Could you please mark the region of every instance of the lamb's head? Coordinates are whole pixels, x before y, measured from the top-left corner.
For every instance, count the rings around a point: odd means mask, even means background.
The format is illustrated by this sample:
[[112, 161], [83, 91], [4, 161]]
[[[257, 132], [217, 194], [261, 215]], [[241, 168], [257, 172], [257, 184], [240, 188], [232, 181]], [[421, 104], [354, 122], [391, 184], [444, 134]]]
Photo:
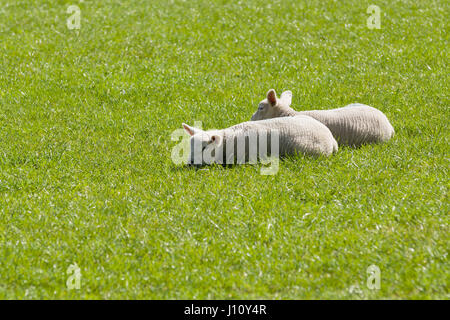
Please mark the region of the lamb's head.
[[215, 161], [218, 148], [222, 148], [223, 136], [219, 130], [204, 131], [200, 129], [192, 127], [184, 123], [182, 125], [186, 132], [191, 136], [190, 141], [190, 154], [188, 160], [188, 165], [199, 165], [210, 164], [217, 161]]
[[252, 115], [251, 119], [252, 121], [261, 120], [277, 117], [286, 116], [288, 112], [292, 110], [290, 107], [292, 99], [292, 91], [284, 91], [278, 100], [274, 89], [270, 89], [267, 94], [267, 98], [260, 102], [257, 111]]

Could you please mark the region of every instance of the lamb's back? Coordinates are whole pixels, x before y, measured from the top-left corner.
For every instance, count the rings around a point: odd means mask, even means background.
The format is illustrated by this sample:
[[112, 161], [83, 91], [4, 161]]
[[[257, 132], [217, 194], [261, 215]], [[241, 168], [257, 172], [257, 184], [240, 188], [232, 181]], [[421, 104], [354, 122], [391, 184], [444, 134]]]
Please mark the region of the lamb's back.
[[279, 136], [279, 149], [280, 155], [291, 154], [298, 152], [313, 155], [330, 155], [337, 150], [337, 144], [330, 130], [325, 125], [311, 117], [303, 115], [299, 115], [292, 117], [282, 117], [256, 121], [251, 121], [242, 123], [229, 128], [235, 132], [246, 133], [272, 132], [277, 129]]
[[324, 124], [330, 129], [334, 136], [340, 143], [348, 145], [359, 145], [365, 143], [374, 143], [388, 141], [393, 135], [395, 131], [384, 113], [377, 109], [366, 105], [356, 103], [341, 108], [326, 110], [318, 110], [300, 111], [296, 114], [310, 116]]

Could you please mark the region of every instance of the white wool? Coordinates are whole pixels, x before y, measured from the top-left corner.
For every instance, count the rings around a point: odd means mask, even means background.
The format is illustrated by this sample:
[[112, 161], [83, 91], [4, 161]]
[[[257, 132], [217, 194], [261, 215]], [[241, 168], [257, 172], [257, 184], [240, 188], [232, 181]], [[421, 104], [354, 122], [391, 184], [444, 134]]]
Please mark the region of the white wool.
[[340, 144], [356, 146], [369, 143], [378, 143], [388, 141], [394, 134], [394, 129], [385, 115], [378, 109], [365, 105], [357, 103], [340, 108], [328, 110], [295, 111], [290, 106], [293, 94], [289, 91], [284, 91], [278, 100], [275, 92], [272, 88], [267, 94], [267, 98], [260, 103], [258, 109], [253, 115], [251, 121], [280, 117], [303, 115], [309, 116], [319, 121], [328, 127], [332, 133], [334, 137]]
[[[225, 129], [219, 130], [203, 131], [183, 124], [184, 129], [191, 135], [191, 150], [189, 159], [189, 163], [193, 163], [197, 159], [203, 159], [213, 153], [214, 157], [213, 162], [226, 163], [230, 163], [230, 159], [237, 159], [238, 148], [237, 150], [238, 141], [245, 141], [244, 152], [246, 161], [250, 160], [252, 154], [249, 150], [255, 150], [260, 147], [260, 141], [252, 140], [248, 137], [267, 137], [267, 150], [274, 155], [273, 152], [277, 148], [272, 143], [279, 143], [278, 155], [282, 156], [300, 153], [315, 156], [323, 155], [328, 156], [337, 150], [337, 144], [330, 131], [327, 127], [318, 121], [308, 116], [300, 115], [300, 116], [269, 119], [261, 121], [252, 121], [241, 123]], [[257, 150], [258, 155], [262, 150]], [[222, 157], [219, 155], [224, 155], [226, 159]], [[199, 164], [197, 160], [195, 164]]]

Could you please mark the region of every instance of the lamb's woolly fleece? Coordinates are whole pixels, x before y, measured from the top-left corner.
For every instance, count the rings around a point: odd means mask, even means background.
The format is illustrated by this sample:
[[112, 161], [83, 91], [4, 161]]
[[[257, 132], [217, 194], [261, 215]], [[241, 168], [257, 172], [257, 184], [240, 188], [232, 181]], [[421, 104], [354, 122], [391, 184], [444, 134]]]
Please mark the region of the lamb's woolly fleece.
[[290, 91], [283, 92], [280, 99], [276, 99], [276, 94], [273, 89], [268, 92], [268, 98], [261, 102], [259, 108], [252, 117], [252, 121], [278, 117], [305, 115], [309, 116], [319, 121], [328, 127], [337, 141], [341, 144], [355, 146], [359, 146], [363, 144], [386, 142], [394, 135], [394, 130], [384, 113], [377, 109], [369, 106], [357, 103], [340, 108], [327, 110], [296, 111], [290, 107], [292, 96]]
[[[276, 130], [279, 140], [279, 156], [292, 155], [292, 154], [301, 153], [314, 156], [322, 155], [329, 156], [338, 149], [337, 143], [330, 131], [327, 127], [318, 121], [308, 116], [301, 115], [299, 116], [278, 118], [259, 121], [250, 121], [238, 124], [228, 128], [220, 130], [203, 131], [183, 124], [184, 129], [191, 135], [191, 155], [189, 161], [193, 164], [194, 154], [193, 141], [198, 141], [203, 147], [197, 152], [203, 152], [208, 144], [214, 145], [218, 154], [222, 154], [229, 159], [231, 150], [236, 156], [236, 141], [244, 141], [248, 144], [246, 137], [253, 135], [260, 136], [265, 134], [268, 138], [268, 151], [272, 150], [270, 135]], [[245, 159], [248, 159], [249, 148], [246, 144], [245, 151]], [[234, 150], [228, 147], [234, 145]], [[225, 163], [229, 163], [228, 159]]]
[[224, 145], [240, 136], [247, 135], [250, 131], [258, 133], [263, 132], [269, 133], [273, 130], [278, 130], [279, 134], [279, 152], [281, 156], [299, 152], [310, 155], [324, 155], [328, 156], [337, 150], [337, 143], [330, 131], [327, 127], [318, 121], [308, 116], [300, 115], [298, 116], [271, 119], [255, 122], [251, 121], [242, 123], [223, 130], [222, 131]]

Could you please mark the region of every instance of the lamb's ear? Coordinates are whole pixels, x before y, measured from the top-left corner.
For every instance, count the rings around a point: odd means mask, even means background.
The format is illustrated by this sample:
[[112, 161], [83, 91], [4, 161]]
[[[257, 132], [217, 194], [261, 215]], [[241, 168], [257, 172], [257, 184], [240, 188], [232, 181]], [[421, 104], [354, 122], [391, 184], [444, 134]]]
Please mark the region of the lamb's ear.
[[269, 103], [273, 106], [276, 104], [277, 100], [276, 93], [274, 89], [270, 89], [267, 94], [267, 99]]
[[292, 92], [289, 90], [282, 92], [280, 99], [285, 106], [290, 106], [292, 102]]
[[211, 137], [211, 142], [217, 146], [220, 146], [222, 143], [223, 137], [217, 134], [213, 134]]
[[184, 123], [182, 123], [182, 125], [185, 130], [188, 134], [192, 136], [197, 133], [201, 131], [201, 130], [190, 126]]

